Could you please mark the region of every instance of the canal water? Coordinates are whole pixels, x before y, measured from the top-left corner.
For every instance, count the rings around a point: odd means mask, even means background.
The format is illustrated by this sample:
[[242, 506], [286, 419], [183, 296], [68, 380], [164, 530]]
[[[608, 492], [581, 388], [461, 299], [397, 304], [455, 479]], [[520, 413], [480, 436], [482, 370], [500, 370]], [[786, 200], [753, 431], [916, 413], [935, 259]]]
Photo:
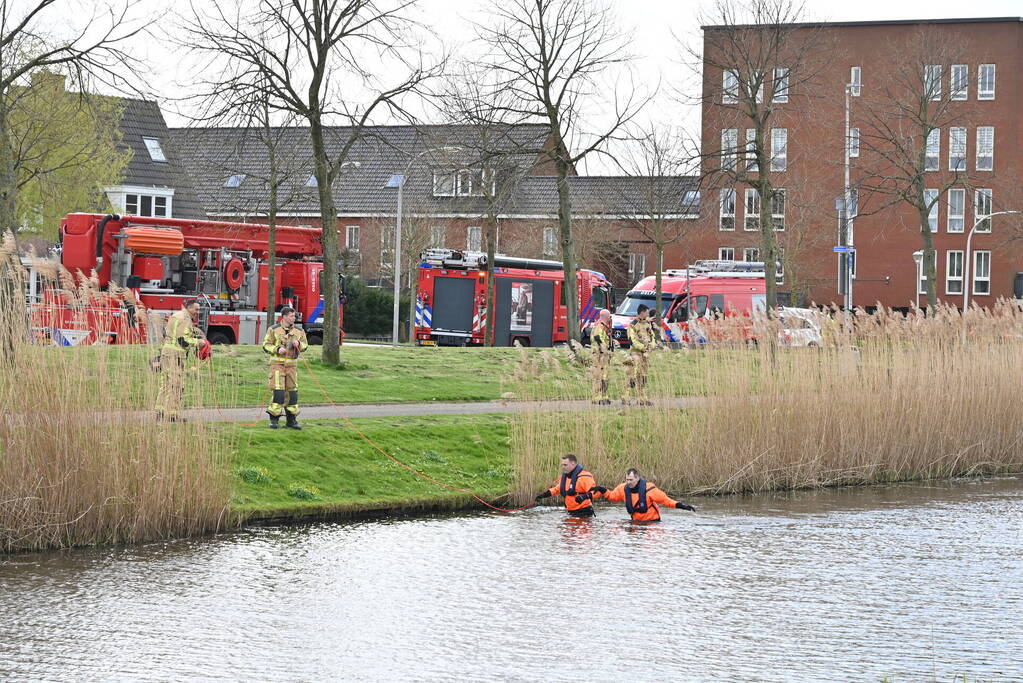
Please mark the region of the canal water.
[[0, 562], [0, 680], [505, 681], [876, 681], [994, 681], [1023, 681], [1023, 478], [1008, 478], [696, 500], [698, 514], [667, 510], [661, 525], [639, 526], [626, 522], [621, 508], [601, 508], [595, 520], [568, 520], [553, 507], [506, 515], [482, 513], [255, 529], [204, 539], [120, 549], [21, 555]]

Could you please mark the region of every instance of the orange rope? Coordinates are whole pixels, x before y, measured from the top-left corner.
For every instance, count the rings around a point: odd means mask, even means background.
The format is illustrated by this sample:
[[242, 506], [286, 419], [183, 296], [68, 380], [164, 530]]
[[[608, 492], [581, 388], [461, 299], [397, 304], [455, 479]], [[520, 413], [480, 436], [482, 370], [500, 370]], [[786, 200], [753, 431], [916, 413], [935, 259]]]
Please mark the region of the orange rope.
[[346, 416], [332, 399], [313, 372], [307, 360], [303, 358], [307, 371], [328, 402], [332, 405], [339, 416], [355, 433], [380, 454], [403, 468], [424, 479], [436, 485], [453, 491], [467, 494], [488, 508], [501, 512], [511, 512], [523, 510], [531, 507], [535, 504], [528, 504], [524, 506], [513, 508], [503, 508], [490, 503], [470, 490], [447, 484], [413, 468], [389, 454], [378, 445], [370, 438], [355, 426], [351, 419]]

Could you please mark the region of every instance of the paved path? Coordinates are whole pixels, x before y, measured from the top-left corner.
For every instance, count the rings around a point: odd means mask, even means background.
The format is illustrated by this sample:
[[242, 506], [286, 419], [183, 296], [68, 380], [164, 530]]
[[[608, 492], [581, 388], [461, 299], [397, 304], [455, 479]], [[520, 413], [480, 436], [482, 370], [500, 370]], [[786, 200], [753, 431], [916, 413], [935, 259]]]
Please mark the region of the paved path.
[[[340, 405], [339, 409], [344, 416], [352, 418], [441, 415], [471, 415], [501, 413], [519, 413], [538, 410], [553, 411], [591, 411], [595, 410], [616, 411], [622, 408], [621, 401], [616, 401], [610, 406], [599, 406], [583, 400], [560, 400], [539, 402], [521, 401], [446, 402], [427, 402], [400, 404], [356, 404]], [[186, 418], [194, 420], [211, 421], [244, 422], [261, 421], [267, 418], [261, 407], [246, 408], [194, 409], [183, 411]], [[330, 405], [302, 406], [301, 415], [302, 419], [338, 418], [338, 410]], [[698, 404], [701, 398], [687, 398], [654, 400], [655, 407], [683, 408]]]

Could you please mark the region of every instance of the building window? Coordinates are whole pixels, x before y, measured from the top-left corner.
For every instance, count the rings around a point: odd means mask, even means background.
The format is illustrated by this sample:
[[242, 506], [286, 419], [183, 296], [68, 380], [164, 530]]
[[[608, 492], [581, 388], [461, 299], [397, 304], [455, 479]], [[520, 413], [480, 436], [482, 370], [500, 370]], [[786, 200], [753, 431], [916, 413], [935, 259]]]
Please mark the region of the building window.
[[127, 193], [125, 196], [125, 214], [129, 215], [145, 217], [161, 217], [165, 218], [170, 217], [170, 198], [166, 196], [159, 196], [141, 194]]
[[241, 173], [232, 175], [224, 182], [224, 187], [231, 188], [235, 188], [240, 187], [243, 181], [247, 178], [247, 174]]
[[789, 100], [789, 69], [780, 67], [774, 69], [773, 93], [772, 100], [775, 103], [787, 103]]
[[760, 228], [760, 215], [761, 205], [759, 191], [753, 188], [747, 188], [745, 191], [745, 205], [744, 230], [749, 231], [758, 231]]
[[736, 190], [732, 189], [722, 189], [720, 192], [720, 218], [719, 229], [723, 231], [731, 231], [735, 229], [736, 194]]
[[948, 250], [946, 258], [946, 295], [963, 295], [963, 274], [964, 252], [960, 250]]
[[928, 134], [926, 140], [925, 164], [924, 171], [937, 171], [940, 167], [940, 129], [934, 128]]
[[496, 181], [493, 169], [463, 169], [457, 173], [457, 194], [464, 197], [473, 196], [483, 197], [492, 196], [496, 193]]
[[952, 100], [968, 100], [968, 65], [952, 65], [950, 83]]
[[318, 187], [318, 181], [315, 174], [310, 175], [305, 184], [305, 187], [314, 188]]
[[755, 173], [759, 172], [759, 168], [756, 150], [756, 129], [746, 129], [746, 144], [745, 148], [746, 168], [747, 173]]
[[951, 233], [962, 233], [964, 229], [965, 203], [965, 189], [961, 188], [953, 188], [948, 191], [948, 209], [947, 230]]
[[966, 127], [951, 127], [949, 131], [949, 171], [966, 171]]
[[543, 230], [543, 256], [555, 256], [558, 250], [557, 231], [556, 227], [545, 227]]
[[994, 135], [994, 127], [990, 126], [981, 126], [977, 128], [976, 141], [976, 171], [989, 171], [993, 170]]
[[849, 83], [852, 87], [850, 88], [852, 96], [857, 97], [861, 96], [861, 67], [857, 66], [853, 66], [850, 70], [850, 78]]
[[917, 294], [926, 294], [926, 285], [927, 281], [926, 272], [926, 252], [916, 266], [917, 272]]
[[728, 247], [719, 247], [718, 250], [718, 260], [725, 260], [729, 261], [734, 260], [735, 254], [734, 248]]
[[924, 189], [924, 202], [928, 209], [928, 219], [930, 231], [934, 233], [938, 232], [938, 225], [939, 211], [938, 206], [939, 190], [935, 189]]
[[771, 144], [772, 150], [771, 167], [771, 171], [785, 171], [787, 167], [787, 129], [779, 128], [771, 130]]
[[345, 246], [348, 251], [353, 252], [358, 252], [360, 244], [360, 226], [354, 225], [349, 225], [345, 227]]
[[785, 208], [786, 198], [785, 189], [780, 188], [774, 190], [771, 203], [771, 211], [774, 230], [781, 231], [785, 231]]
[[989, 295], [991, 292], [990, 286], [991, 264], [991, 251], [974, 251], [973, 284], [973, 295]]
[[755, 100], [756, 103], [762, 103], [764, 98], [764, 75], [763, 71], [755, 70], [750, 73], [749, 86], [751, 93], [754, 87], [756, 87]]
[[699, 214], [701, 202], [701, 193], [693, 190], [683, 192], [683, 198], [682, 203], [684, 215], [691, 215], [698, 216]]
[[743, 260], [747, 262], [760, 262], [759, 248], [753, 247], [743, 248]]
[[975, 192], [975, 201], [974, 205], [975, 215], [976, 232], [981, 233], [991, 233], [992, 189], [977, 189]]
[[850, 128], [849, 139], [849, 156], [852, 158], [859, 157], [860, 153], [860, 132], [859, 128]]
[[722, 103], [727, 104], [735, 104], [738, 100], [738, 79], [736, 70], [727, 69], [723, 71], [722, 94]]
[[646, 255], [641, 253], [629, 253], [628, 259], [629, 273], [629, 278], [630, 284], [634, 284], [645, 276], [645, 271]]
[[721, 166], [722, 170], [733, 171], [736, 169], [736, 161], [738, 146], [738, 133], [737, 129], [723, 129], [721, 135], [721, 147], [722, 159]]
[[385, 227], [381, 229], [381, 258], [380, 260], [381, 268], [389, 269], [393, 268], [394, 256], [395, 231], [393, 227]]
[[941, 91], [942, 65], [926, 65], [924, 75], [925, 97], [933, 101], [937, 101], [941, 99]]
[[444, 248], [444, 245], [446, 237], [446, 226], [431, 226], [430, 244], [431, 248], [439, 249]]
[[995, 64], [981, 64], [978, 68], [978, 100], [995, 100], [995, 81], [996, 71]]
[[153, 162], [167, 162], [167, 159], [165, 155], [160, 142], [158, 138], [142, 137], [143, 141]]
[[433, 174], [433, 195], [439, 197], [448, 197], [455, 196], [455, 174], [452, 172], [439, 172], [435, 171]]
[[467, 228], [467, 251], [482, 251], [482, 228], [477, 226], [472, 226]]

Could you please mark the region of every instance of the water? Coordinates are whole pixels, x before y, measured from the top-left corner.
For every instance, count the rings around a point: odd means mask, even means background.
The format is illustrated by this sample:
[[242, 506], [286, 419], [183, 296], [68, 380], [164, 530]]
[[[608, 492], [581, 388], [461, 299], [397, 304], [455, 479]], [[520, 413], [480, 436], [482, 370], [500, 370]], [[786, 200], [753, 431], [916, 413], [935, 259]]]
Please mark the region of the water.
[[0, 680], [526, 680], [829, 681], [950, 681], [964, 673], [972, 681], [1023, 681], [1023, 477], [950, 483], [697, 500], [698, 515], [669, 510], [660, 526], [631, 525], [620, 508], [602, 508], [596, 520], [569, 520], [552, 508], [505, 516], [483, 513], [394, 520], [253, 529], [207, 539], [113, 550], [20, 555], [0, 565]]

